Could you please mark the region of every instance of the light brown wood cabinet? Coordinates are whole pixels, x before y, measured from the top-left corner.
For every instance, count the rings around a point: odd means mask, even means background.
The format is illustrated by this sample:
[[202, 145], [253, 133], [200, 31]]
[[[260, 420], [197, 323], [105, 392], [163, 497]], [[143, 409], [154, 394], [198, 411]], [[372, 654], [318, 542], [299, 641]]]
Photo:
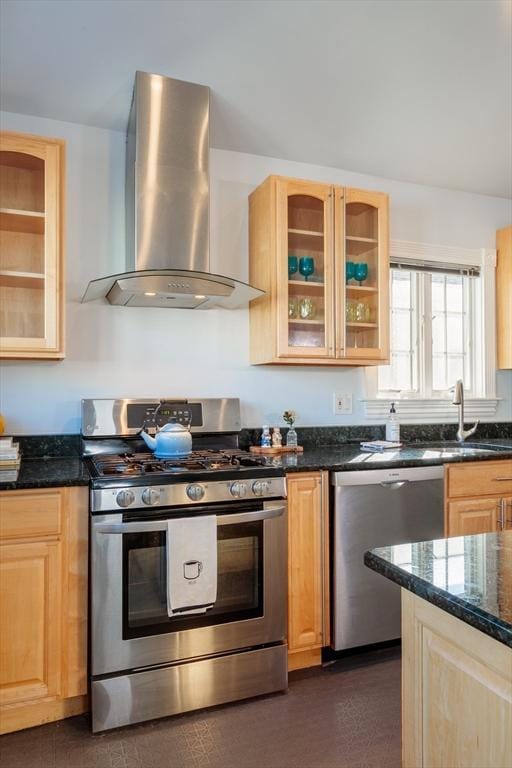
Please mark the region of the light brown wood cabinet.
[[249, 196], [249, 212], [250, 282], [266, 292], [250, 304], [250, 358], [252, 364], [370, 365], [386, 362], [389, 356], [389, 307], [388, 196], [383, 193], [352, 189], [300, 180], [271, 176]]
[[402, 588], [402, 768], [431, 768], [435, 766], [457, 766], [470, 768], [509, 768], [511, 755], [512, 713], [512, 649]]
[[0, 136], [0, 358], [60, 358], [64, 357], [63, 318], [63, 263], [64, 141], [14, 133], [2, 132]]
[[14, 731], [80, 713], [87, 710], [87, 570], [88, 490], [84, 487], [4, 491], [0, 493], [0, 733]]
[[[503, 497], [502, 501], [503, 507], [503, 514], [504, 530], [512, 530], [512, 496], [507, 497]], [[512, 580], [511, 582], [511, 590], [512, 588]]]
[[496, 308], [497, 330], [497, 368], [502, 369], [512, 369], [512, 225], [497, 231], [496, 243], [497, 253], [496, 278]]
[[500, 460], [498, 461], [472, 462], [467, 464], [449, 465], [445, 466], [445, 536], [460, 536], [497, 531], [512, 528], [512, 475], [512, 460]]
[[308, 472], [287, 475], [288, 497], [288, 632], [289, 670], [321, 664], [321, 648], [329, 643], [328, 544], [328, 473]]

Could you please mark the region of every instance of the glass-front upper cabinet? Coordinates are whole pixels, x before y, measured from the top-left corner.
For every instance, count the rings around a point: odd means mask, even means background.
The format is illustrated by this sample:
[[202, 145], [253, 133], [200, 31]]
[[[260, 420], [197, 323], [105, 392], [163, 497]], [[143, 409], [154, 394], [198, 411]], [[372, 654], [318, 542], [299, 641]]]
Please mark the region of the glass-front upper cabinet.
[[250, 357], [253, 364], [368, 365], [381, 363], [388, 358], [389, 299], [388, 232], [388, 195], [281, 177], [269, 176], [249, 197], [249, 219], [250, 283], [266, 292], [250, 304]]
[[388, 248], [388, 198], [386, 194], [353, 189], [345, 189], [342, 204], [340, 196], [336, 196], [335, 226], [338, 232], [337, 243], [339, 252], [343, 251], [343, 256], [336, 261], [337, 284], [342, 290], [337, 303], [337, 351], [339, 355], [348, 359], [381, 360], [388, 358], [389, 342], [389, 271]]
[[64, 141], [11, 133], [1, 133], [0, 138], [0, 356], [16, 358], [59, 358], [63, 356], [62, 321], [62, 180], [64, 160]]
[[278, 356], [317, 357], [333, 356], [332, 289], [333, 257], [331, 202], [332, 188], [328, 185], [290, 180], [280, 180], [277, 187], [277, 209], [279, 234], [277, 275], [278, 295], [283, 297], [278, 310]]

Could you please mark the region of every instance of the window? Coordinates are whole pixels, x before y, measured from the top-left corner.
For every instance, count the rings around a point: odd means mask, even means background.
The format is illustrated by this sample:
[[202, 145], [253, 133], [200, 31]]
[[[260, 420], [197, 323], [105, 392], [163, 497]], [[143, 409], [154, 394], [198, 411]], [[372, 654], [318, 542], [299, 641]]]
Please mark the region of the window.
[[478, 347], [475, 337], [476, 331], [475, 302], [474, 297], [479, 278], [457, 273], [417, 271], [394, 267], [391, 271], [390, 301], [391, 305], [391, 364], [379, 367], [378, 388], [380, 395], [427, 398], [446, 397], [458, 378], [463, 379], [466, 395], [476, 395], [475, 359]]
[[401, 422], [436, 423], [455, 420], [456, 414], [449, 391], [459, 377], [464, 380], [466, 421], [494, 419], [499, 401], [496, 394], [495, 334], [495, 280], [496, 250], [471, 249], [406, 241], [392, 240], [390, 244], [391, 277], [390, 292], [391, 313], [390, 322], [390, 365], [369, 367], [365, 371], [365, 395], [361, 400], [365, 417], [373, 423], [387, 418], [391, 401], [397, 401], [397, 411]]

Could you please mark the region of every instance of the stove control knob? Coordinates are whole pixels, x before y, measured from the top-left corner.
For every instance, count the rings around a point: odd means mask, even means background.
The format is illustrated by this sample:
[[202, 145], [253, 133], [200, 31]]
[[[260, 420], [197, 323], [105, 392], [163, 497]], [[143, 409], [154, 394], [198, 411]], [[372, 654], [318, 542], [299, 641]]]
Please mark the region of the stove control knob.
[[160, 490], [152, 488], [146, 488], [142, 494], [142, 499], [143, 503], [147, 505], [152, 506], [158, 503], [160, 499]]
[[117, 504], [121, 507], [125, 508], [134, 503], [135, 497], [134, 493], [130, 490], [123, 490], [118, 492], [116, 498]]
[[193, 501], [199, 501], [203, 498], [205, 494], [205, 490], [203, 486], [199, 484], [192, 484], [187, 486], [186, 491], [188, 497]]
[[252, 485], [252, 489], [253, 493], [257, 496], [264, 496], [269, 494], [271, 489], [271, 482], [264, 480], [257, 480]]
[[231, 495], [238, 498], [244, 498], [247, 492], [247, 487], [246, 483], [240, 482], [235, 482], [230, 485], [230, 491]]

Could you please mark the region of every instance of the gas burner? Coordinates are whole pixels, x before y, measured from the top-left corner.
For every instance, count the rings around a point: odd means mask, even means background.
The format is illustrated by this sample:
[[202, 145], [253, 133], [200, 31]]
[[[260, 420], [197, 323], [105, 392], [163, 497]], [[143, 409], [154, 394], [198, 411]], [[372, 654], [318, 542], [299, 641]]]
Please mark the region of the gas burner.
[[136, 477], [153, 475], [173, 475], [186, 472], [211, 472], [241, 468], [266, 466], [266, 461], [264, 457], [256, 457], [247, 452], [237, 449], [217, 450], [209, 449], [207, 450], [193, 451], [189, 456], [175, 459], [156, 459], [152, 453], [127, 453], [99, 455], [92, 456], [92, 463], [98, 477], [125, 476]]

